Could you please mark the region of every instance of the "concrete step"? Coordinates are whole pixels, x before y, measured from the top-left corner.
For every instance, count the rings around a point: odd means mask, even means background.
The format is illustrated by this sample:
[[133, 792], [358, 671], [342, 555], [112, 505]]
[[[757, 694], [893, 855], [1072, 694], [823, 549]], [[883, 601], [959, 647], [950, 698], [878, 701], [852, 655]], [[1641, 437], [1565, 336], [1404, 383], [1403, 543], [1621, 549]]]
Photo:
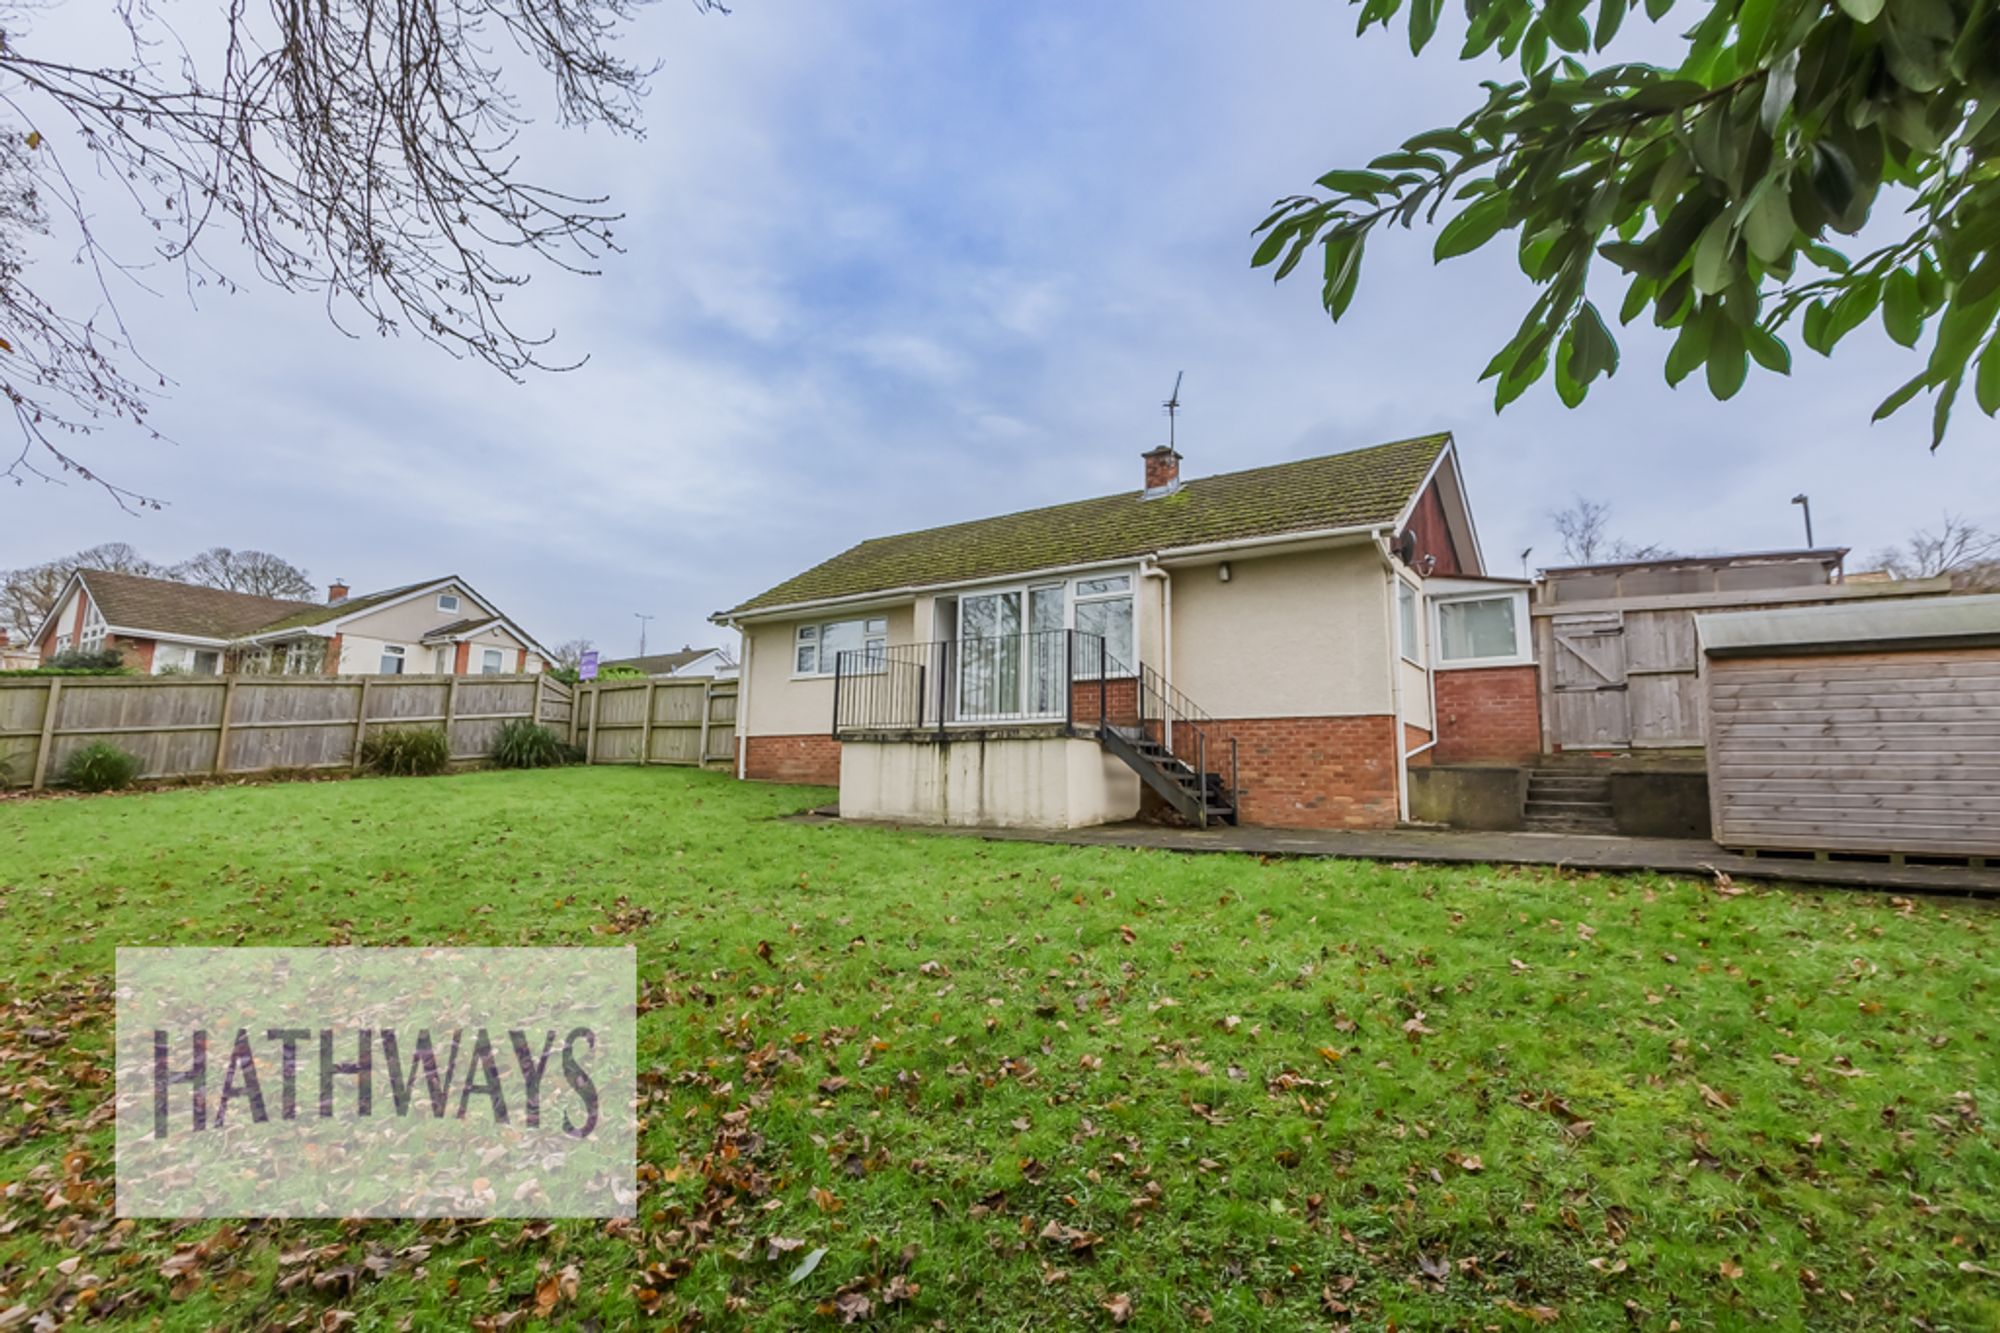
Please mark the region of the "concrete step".
[[1608, 818], [1611, 808], [1608, 801], [1599, 801], [1564, 799], [1540, 799], [1530, 796], [1525, 807], [1528, 813], [1545, 813], [1553, 815], [1589, 815], [1600, 814]]
[[1609, 817], [1596, 818], [1541, 816], [1530, 815], [1522, 822], [1524, 831], [1544, 833], [1569, 833], [1599, 835], [1616, 835], [1616, 826]]

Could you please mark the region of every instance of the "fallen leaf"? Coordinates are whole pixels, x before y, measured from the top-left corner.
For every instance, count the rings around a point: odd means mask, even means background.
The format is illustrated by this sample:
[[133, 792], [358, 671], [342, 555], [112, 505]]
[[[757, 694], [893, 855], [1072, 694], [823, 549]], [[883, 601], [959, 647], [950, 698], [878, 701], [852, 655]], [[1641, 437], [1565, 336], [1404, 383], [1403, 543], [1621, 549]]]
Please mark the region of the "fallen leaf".
[[1123, 1325], [1130, 1321], [1134, 1312], [1132, 1300], [1128, 1294], [1119, 1293], [1101, 1305], [1111, 1316], [1114, 1325]]
[[827, 1253], [827, 1247], [821, 1246], [811, 1251], [806, 1256], [789, 1275], [788, 1284], [795, 1285], [803, 1281], [813, 1273]]

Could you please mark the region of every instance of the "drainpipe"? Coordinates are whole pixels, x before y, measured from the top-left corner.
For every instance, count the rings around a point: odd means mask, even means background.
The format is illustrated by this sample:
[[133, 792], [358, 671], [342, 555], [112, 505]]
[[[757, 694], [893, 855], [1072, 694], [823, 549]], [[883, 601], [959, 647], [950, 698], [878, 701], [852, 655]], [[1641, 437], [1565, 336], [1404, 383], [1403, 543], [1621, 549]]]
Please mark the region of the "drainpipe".
[[[1171, 576], [1168, 571], [1148, 561], [1141, 565], [1141, 578], [1160, 578], [1162, 597], [1162, 652], [1161, 675], [1167, 687], [1173, 687]], [[1165, 743], [1170, 751], [1172, 744], [1172, 719], [1170, 711], [1163, 709], [1165, 715], [1163, 724]]]
[[1370, 533], [1387, 575], [1385, 605], [1391, 645], [1390, 674], [1393, 720], [1393, 742], [1397, 760], [1396, 780], [1399, 822], [1408, 822], [1409, 816], [1407, 786], [1408, 756], [1405, 752], [1401, 677], [1402, 651], [1400, 618], [1397, 601], [1400, 580], [1385, 529], [1377, 529]]

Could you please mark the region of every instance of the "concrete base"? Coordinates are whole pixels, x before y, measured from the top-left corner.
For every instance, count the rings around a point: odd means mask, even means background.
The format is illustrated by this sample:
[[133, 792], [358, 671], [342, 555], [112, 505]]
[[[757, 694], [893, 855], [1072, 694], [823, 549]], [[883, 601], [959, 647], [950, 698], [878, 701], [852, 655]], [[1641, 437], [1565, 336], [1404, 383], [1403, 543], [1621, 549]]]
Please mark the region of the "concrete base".
[[1608, 776], [1613, 821], [1619, 835], [1634, 837], [1708, 839], [1711, 835], [1711, 815], [1706, 771], [1656, 768], [1631, 770], [1614, 769]]
[[1054, 732], [1044, 734], [971, 734], [961, 737], [922, 732], [905, 738], [849, 738], [842, 744], [840, 760], [840, 810], [843, 818], [954, 826], [1064, 830], [1130, 820], [1140, 811], [1140, 777], [1101, 748], [1097, 741]]
[[1529, 773], [1527, 768], [1514, 766], [1435, 765], [1412, 767], [1409, 771], [1411, 821], [1477, 831], [1510, 831], [1522, 828]]

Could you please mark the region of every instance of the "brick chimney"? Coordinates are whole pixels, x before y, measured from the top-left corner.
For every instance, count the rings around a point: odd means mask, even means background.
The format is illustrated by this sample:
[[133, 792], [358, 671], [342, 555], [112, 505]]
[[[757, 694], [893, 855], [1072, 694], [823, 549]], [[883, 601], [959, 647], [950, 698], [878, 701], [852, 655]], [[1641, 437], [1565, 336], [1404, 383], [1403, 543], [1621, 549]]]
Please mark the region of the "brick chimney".
[[1182, 457], [1169, 446], [1161, 445], [1141, 455], [1145, 463], [1144, 486], [1146, 495], [1164, 495], [1176, 490], [1179, 485], [1179, 465]]
[[335, 580], [329, 585], [327, 599], [329, 605], [336, 604], [345, 600], [350, 592], [349, 586], [343, 580]]

